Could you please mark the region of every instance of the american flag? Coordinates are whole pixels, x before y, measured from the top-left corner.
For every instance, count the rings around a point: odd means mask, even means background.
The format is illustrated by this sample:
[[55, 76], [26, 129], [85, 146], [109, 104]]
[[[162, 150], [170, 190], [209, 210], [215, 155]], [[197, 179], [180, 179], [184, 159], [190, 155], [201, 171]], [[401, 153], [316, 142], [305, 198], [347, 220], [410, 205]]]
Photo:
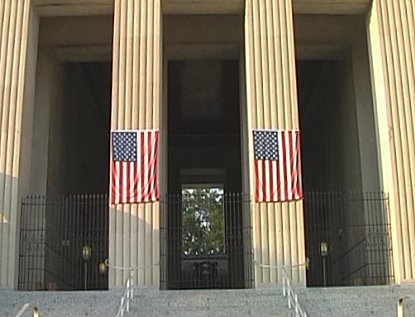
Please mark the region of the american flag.
[[120, 130], [111, 132], [111, 177], [110, 200], [111, 204], [135, 203], [156, 201], [159, 199], [158, 178], [157, 169], [159, 130], [136, 130], [132, 131]]
[[255, 162], [255, 201], [260, 202], [286, 201], [295, 200], [302, 198], [301, 170], [300, 153], [300, 132], [296, 130], [253, 130]]

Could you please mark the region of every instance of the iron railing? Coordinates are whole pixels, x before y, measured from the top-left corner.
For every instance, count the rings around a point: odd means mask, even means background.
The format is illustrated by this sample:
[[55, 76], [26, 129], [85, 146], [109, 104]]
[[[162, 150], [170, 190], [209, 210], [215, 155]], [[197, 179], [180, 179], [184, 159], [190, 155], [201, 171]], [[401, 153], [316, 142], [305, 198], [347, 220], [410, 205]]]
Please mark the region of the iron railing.
[[240, 193], [224, 193], [211, 196], [198, 193], [198, 197], [181, 194], [170, 194], [161, 204], [162, 214], [166, 216], [166, 222], [161, 227], [162, 246], [161, 251], [161, 263], [165, 269], [161, 277], [162, 288], [175, 289], [216, 288], [238, 288], [251, 287], [253, 283], [252, 262], [253, 255], [250, 242], [252, 229], [247, 218], [243, 218], [249, 213], [249, 200], [247, 196]]
[[295, 317], [307, 317], [307, 314], [305, 310], [300, 304], [298, 299], [298, 295], [294, 290], [292, 287], [291, 279], [288, 273], [285, 268], [282, 268], [283, 293], [283, 297], [287, 297], [288, 307], [289, 309], [293, 309], [295, 314]]
[[[198, 197], [183, 193], [169, 195], [161, 200], [160, 248], [161, 288], [177, 289], [192, 288], [235, 288], [252, 287], [254, 279], [253, 275], [252, 228], [250, 222], [250, 201], [248, 196], [238, 193], [219, 193], [208, 195], [199, 192]], [[66, 290], [89, 289], [106, 289], [108, 285], [108, 276], [99, 272], [98, 265], [108, 257], [108, 197], [104, 195], [70, 195], [57, 200], [49, 200], [42, 196], [28, 196], [22, 200], [20, 240], [18, 290], [35, 290], [58, 289]], [[306, 193], [304, 199], [307, 256], [309, 260], [307, 286], [375, 285], [392, 283], [394, 277], [391, 263], [392, 253], [390, 237], [389, 204], [388, 196], [383, 193], [359, 193], [322, 192], [316, 193]], [[91, 253], [88, 259], [83, 259], [82, 252], [84, 246], [90, 247]], [[322, 252], [322, 243], [329, 247], [327, 252]]]
[[[404, 317], [405, 315], [405, 311], [404, 306], [405, 302], [410, 302], [413, 304], [415, 304], [415, 297], [411, 295], [407, 295], [398, 299], [397, 304], [397, 317]], [[413, 305], [412, 307], [414, 307]]]
[[54, 200], [47, 199], [43, 196], [28, 196], [22, 199], [21, 210], [21, 220], [19, 258], [18, 290], [49, 290], [54, 289], [63, 290], [108, 289], [108, 277], [105, 271], [99, 271], [100, 264], [108, 257], [108, 196], [101, 194], [92, 194], [90, 195], [75, 195], [65, 196], [60, 199]]
[[118, 308], [118, 310], [115, 316], [116, 317], [123, 317], [125, 313], [128, 313], [130, 309], [130, 301], [133, 299], [134, 295], [134, 270], [131, 270], [129, 276], [126, 281], [125, 284], [125, 288], [122, 296], [120, 300], [120, 304]]
[[392, 252], [390, 235], [389, 202], [387, 194], [381, 192], [371, 193], [353, 192], [349, 193], [339, 192], [315, 192], [304, 194], [304, 206], [307, 255], [310, 261], [309, 269], [307, 275], [307, 286], [376, 285], [393, 283], [394, 274], [391, 264]]
[[21, 317], [30, 306], [30, 303], [25, 303], [21, 308], [17, 314], [16, 313], [15, 317]]

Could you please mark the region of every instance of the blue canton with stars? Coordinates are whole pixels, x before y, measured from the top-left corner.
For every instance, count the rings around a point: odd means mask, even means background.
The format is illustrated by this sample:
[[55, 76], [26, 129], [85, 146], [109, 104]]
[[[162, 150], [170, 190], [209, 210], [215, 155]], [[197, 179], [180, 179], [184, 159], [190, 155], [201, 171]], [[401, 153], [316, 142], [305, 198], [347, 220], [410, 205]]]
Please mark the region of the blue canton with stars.
[[112, 143], [113, 161], [129, 162], [133, 162], [137, 160], [137, 132], [112, 132]]
[[278, 160], [278, 135], [277, 131], [272, 131], [254, 130], [254, 144], [255, 160]]

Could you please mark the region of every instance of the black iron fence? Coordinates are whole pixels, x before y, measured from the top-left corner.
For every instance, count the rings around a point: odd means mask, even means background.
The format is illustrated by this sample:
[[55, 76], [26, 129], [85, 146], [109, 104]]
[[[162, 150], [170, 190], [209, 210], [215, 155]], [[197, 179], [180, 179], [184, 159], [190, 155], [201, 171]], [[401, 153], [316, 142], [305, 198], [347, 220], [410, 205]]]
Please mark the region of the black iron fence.
[[75, 195], [65, 196], [57, 200], [49, 200], [42, 196], [28, 196], [22, 199], [21, 211], [18, 290], [61, 290], [108, 289], [108, 276], [103, 262], [108, 256], [108, 195], [92, 194], [90, 195]]
[[[160, 225], [161, 245], [160, 253], [161, 269], [161, 287], [171, 289], [208, 288], [237, 288], [252, 287], [254, 280], [253, 272], [252, 231], [250, 216], [251, 203], [248, 196], [238, 193], [225, 193], [217, 190], [194, 188], [185, 190], [178, 194], [171, 194], [161, 201], [161, 221]], [[49, 200], [42, 196], [29, 196], [22, 199], [20, 241], [18, 290], [45, 290], [52, 289], [65, 290], [106, 289], [108, 285], [108, 272], [99, 270], [100, 265], [108, 256], [108, 197], [104, 195], [70, 195], [57, 200]], [[304, 202], [306, 254], [310, 261], [307, 277], [307, 286], [377, 285], [393, 283], [394, 276], [391, 264], [392, 252], [390, 236], [389, 201], [386, 193], [362, 193], [321, 192], [317, 193], [305, 193]]]
[[306, 193], [304, 198], [306, 242], [306, 251], [310, 262], [307, 274], [307, 286], [376, 285], [393, 283], [394, 276], [391, 264], [392, 252], [390, 235], [389, 202], [387, 194], [380, 192], [370, 193], [354, 192], [350, 193], [336, 192], [314, 192]]
[[161, 278], [162, 288], [175, 289], [216, 288], [238, 288], [251, 287], [253, 283], [251, 237], [252, 229], [244, 215], [249, 214], [249, 201], [248, 197], [239, 193], [225, 193], [218, 191], [206, 189], [183, 190], [181, 194], [170, 194], [162, 203], [162, 214], [166, 216], [166, 221], [161, 226], [162, 247], [161, 252], [161, 260], [166, 269]]

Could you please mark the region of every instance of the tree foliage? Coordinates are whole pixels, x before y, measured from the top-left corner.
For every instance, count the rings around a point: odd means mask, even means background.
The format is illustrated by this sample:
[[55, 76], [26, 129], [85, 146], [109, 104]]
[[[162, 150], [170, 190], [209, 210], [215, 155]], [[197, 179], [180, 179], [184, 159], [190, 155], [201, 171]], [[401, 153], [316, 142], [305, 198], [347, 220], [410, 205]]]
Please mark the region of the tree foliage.
[[215, 255], [224, 254], [225, 250], [224, 227], [224, 210], [223, 191], [216, 188], [196, 188], [194, 189], [187, 189], [182, 191], [182, 241], [183, 253], [186, 255]]

